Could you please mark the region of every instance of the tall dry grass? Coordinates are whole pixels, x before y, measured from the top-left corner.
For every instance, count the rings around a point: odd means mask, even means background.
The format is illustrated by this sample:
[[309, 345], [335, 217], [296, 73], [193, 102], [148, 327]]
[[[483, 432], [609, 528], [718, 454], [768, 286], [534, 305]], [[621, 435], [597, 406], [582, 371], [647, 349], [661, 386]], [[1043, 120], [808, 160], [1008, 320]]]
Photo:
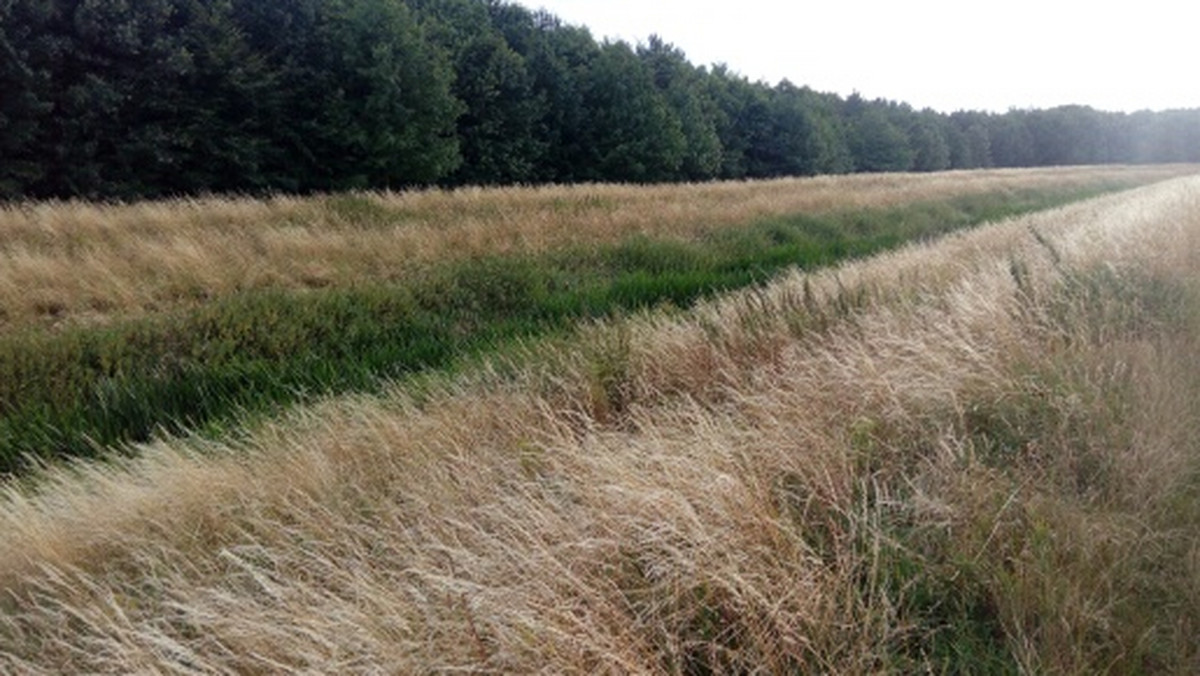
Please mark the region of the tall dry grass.
[[9, 486], [0, 510], [0, 668], [18, 672], [489, 672], [538, 673], [867, 672], [1194, 673], [1200, 665], [1199, 502], [1197, 466], [1200, 371], [1195, 364], [1200, 258], [1200, 180], [1191, 177], [1027, 217], [718, 300], [684, 316], [649, 315], [586, 330], [576, 341], [534, 353], [522, 362], [420, 391], [330, 400], [225, 444], [183, 440], [149, 445], [136, 461], [53, 470], [30, 487]]
[[416, 274], [427, 263], [494, 253], [534, 252], [574, 245], [609, 243], [640, 232], [660, 237], [686, 237], [716, 227], [744, 223], [759, 217], [809, 211], [879, 207], [1001, 190], [1085, 187], [1106, 183], [1144, 183], [1195, 170], [1180, 166], [1102, 167], [852, 176], [648, 187], [599, 185], [353, 194], [306, 198], [209, 198], [113, 205], [76, 202], [0, 205], [0, 327], [69, 322], [86, 323], [151, 312], [255, 288], [303, 288], [385, 282]]

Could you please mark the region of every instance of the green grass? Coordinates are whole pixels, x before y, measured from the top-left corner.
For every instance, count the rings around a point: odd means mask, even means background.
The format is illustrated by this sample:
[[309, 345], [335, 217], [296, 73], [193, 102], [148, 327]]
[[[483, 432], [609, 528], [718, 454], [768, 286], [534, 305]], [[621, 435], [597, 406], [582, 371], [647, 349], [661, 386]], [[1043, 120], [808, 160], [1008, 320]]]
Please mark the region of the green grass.
[[[683, 308], [714, 293], [763, 282], [786, 267], [816, 268], [1003, 217], [1044, 209], [1102, 192], [1096, 191], [996, 193], [893, 208], [771, 218], [740, 228], [717, 231], [695, 241], [663, 241], [640, 236], [613, 246], [557, 251], [535, 256], [495, 256], [433, 266], [416, 283], [294, 292], [260, 291], [213, 301], [203, 306], [99, 328], [74, 328], [58, 332], [29, 330], [0, 337], [0, 474], [22, 474], [38, 462], [103, 455], [112, 447], [191, 429], [219, 430], [248, 413], [263, 414], [319, 394], [376, 389], [389, 379], [419, 371], [442, 368], [512, 341], [564, 330], [582, 319], [668, 304]], [[368, 220], [374, 216], [349, 203], [356, 216]]]

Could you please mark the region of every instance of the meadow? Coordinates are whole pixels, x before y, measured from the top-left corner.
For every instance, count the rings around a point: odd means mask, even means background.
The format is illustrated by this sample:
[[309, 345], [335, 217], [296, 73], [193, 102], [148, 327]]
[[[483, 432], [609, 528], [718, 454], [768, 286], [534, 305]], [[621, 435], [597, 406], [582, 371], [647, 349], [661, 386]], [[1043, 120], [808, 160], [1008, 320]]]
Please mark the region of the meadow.
[[[867, 176], [653, 188], [597, 186], [110, 205], [19, 205], [4, 212], [3, 369], [34, 369], [4, 378], [9, 472], [0, 507], [0, 670], [19, 672], [471, 672], [1192, 673], [1200, 662], [1200, 589], [1192, 573], [1200, 563], [1200, 369], [1195, 358], [1200, 327], [1200, 185], [1193, 166]], [[97, 435], [124, 392], [147, 410], [151, 434], [118, 429], [111, 449]], [[81, 418], [79, 450], [66, 436], [53, 415]], [[213, 410], [194, 408], [198, 393], [212, 393]], [[30, 410], [30, 435], [11, 422]], [[79, 274], [51, 285], [54, 268]]]
[[763, 282], [789, 265], [810, 269], [999, 218], [1048, 207], [1167, 175], [1179, 168], [1151, 167], [866, 176], [664, 187], [595, 186], [352, 194], [268, 200], [216, 199], [108, 206], [79, 203], [21, 205], [0, 213], [0, 316], [8, 318], [0, 334], [0, 473], [18, 474], [43, 461], [102, 455], [111, 447], [191, 430], [219, 433], [295, 403], [332, 393], [376, 390], [391, 379], [448, 367], [506, 344], [568, 330], [577, 321], [667, 304], [683, 308], [713, 293]]

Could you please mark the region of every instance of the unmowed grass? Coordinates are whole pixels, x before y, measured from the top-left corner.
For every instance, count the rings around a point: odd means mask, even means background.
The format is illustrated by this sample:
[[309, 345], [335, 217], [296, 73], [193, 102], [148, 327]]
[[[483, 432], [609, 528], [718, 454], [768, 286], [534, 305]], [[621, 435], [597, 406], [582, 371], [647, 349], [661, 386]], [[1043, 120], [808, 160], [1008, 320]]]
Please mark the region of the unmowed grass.
[[0, 332], [27, 326], [93, 325], [195, 305], [249, 291], [342, 288], [412, 280], [430, 264], [495, 255], [536, 255], [569, 247], [610, 247], [633, 236], [690, 241], [710, 231], [798, 213], [816, 214], [842, 210], [875, 210], [966, 195], [1028, 190], [1064, 191], [1137, 185], [1193, 171], [1187, 166], [1083, 167], [918, 174], [885, 174], [659, 186], [586, 185], [357, 193], [300, 198], [284, 196], [262, 199], [215, 197], [120, 204], [70, 202], [0, 204]]
[[788, 266], [813, 269], [992, 220], [1083, 198], [1103, 189], [1009, 191], [971, 195], [882, 209], [858, 209], [775, 217], [735, 228], [717, 229], [691, 240], [663, 239], [640, 235], [606, 246], [573, 246], [540, 254], [489, 255], [426, 266], [421, 275], [405, 282], [295, 291], [267, 289], [239, 294], [138, 319], [57, 330], [31, 329], [0, 334], [0, 473], [20, 474], [35, 465], [67, 458], [105, 455], [111, 447], [193, 429], [216, 434], [250, 415], [265, 415], [297, 401], [337, 392], [378, 390], [386, 381], [431, 368], [443, 368], [514, 341], [567, 330], [577, 321], [667, 304], [682, 308], [720, 291], [763, 283]]
[[650, 310], [587, 325], [572, 335], [482, 368], [372, 395], [338, 397], [295, 409], [235, 440], [173, 439], [146, 444], [137, 457], [46, 470], [32, 485], [9, 485], [0, 507], [0, 668], [15, 672], [164, 672], [845, 673], [1195, 673], [1200, 663], [1200, 588], [1193, 573], [1200, 564], [1200, 365], [1200, 181], [1192, 177], [1034, 214], [824, 269], [790, 272], [764, 285], [704, 300], [687, 311]]

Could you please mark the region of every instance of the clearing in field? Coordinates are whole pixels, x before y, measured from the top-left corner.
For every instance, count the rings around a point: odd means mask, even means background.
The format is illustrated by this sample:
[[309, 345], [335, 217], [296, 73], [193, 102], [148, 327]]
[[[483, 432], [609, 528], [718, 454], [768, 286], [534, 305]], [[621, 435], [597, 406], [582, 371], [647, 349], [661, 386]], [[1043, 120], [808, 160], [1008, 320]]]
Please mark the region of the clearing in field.
[[[826, 268], [796, 269], [741, 291], [696, 297], [688, 309], [651, 307], [507, 350], [454, 373], [304, 405], [230, 435], [154, 440], [131, 457], [50, 469], [8, 486], [0, 506], [0, 668], [20, 672], [98, 671], [719, 672], [1191, 673], [1200, 663], [1200, 590], [1193, 572], [1200, 563], [1200, 360], [1195, 359], [1200, 328], [1200, 179], [1189, 176], [1008, 219]], [[104, 326], [159, 311], [134, 300]], [[562, 243], [512, 237], [540, 257]], [[47, 341], [76, 328], [24, 328]], [[972, 185], [982, 174], [940, 178]], [[706, 241], [680, 229], [677, 242]]]

